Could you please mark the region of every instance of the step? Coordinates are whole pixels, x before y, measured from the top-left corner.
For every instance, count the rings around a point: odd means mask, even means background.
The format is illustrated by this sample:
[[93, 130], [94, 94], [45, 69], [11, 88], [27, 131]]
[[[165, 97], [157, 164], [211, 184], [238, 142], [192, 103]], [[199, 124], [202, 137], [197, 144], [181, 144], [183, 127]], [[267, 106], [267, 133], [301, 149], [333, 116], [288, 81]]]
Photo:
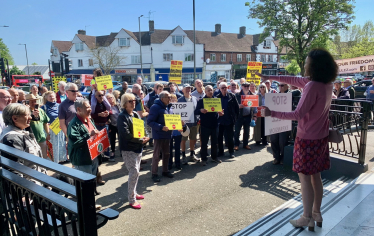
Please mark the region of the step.
[[[290, 219], [297, 219], [303, 212], [301, 197], [301, 194], [293, 198], [236, 234], [236, 236], [253, 235], [328, 235], [330, 231], [340, 229], [334, 227], [339, 227], [340, 222], [346, 217], [367, 197], [374, 191], [374, 173], [365, 173], [353, 180], [347, 177], [342, 177], [331, 183], [324, 183], [324, 193], [321, 210], [324, 220], [322, 228], [316, 227], [314, 232], [310, 232], [305, 228], [294, 228], [289, 222]], [[355, 224], [356, 232], [360, 225]], [[330, 234], [342, 236], [344, 234]], [[360, 229], [367, 230], [364, 226]], [[347, 225], [341, 225], [344, 227]]]

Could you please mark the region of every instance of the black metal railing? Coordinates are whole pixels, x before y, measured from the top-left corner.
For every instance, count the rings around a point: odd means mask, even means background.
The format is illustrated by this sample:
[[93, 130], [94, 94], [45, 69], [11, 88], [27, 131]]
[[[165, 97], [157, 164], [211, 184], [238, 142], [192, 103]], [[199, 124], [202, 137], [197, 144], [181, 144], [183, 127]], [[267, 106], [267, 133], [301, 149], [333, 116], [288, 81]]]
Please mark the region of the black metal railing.
[[[371, 121], [372, 101], [347, 99], [333, 99], [331, 104], [329, 117], [332, 127], [339, 130], [343, 136], [343, 140], [340, 144], [330, 143], [330, 152], [336, 154], [358, 159], [359, 164], [366, 164], [366, 150], [368, 126]], [[293, 121], [293, 129], [291, 133], [291, 140], [293, 141], [296, 136], [297, 121]], [[296, 108], [300, 98], [298, 97], [293, 98], [293, 108]]]
[[[3, 226], [0, 231], [7, 231], [14, 235], [78, 235], [93, 236], [97, 235], [97, 229], [106, 224], [108, 220], [114, 219], [118, 217], [118, 212], [110, 209], [106, 209], [96, 214], [94, 193], [96, 178], [94, 175], [88, 174], [44, 159], [21, 151], [0, 143], [0, 150], [2, 155], [7, 154], [19, 159], [18, 163], [0, 155], [0, 178], [1, 184], [0, 193], [2, 212], [0, 211]], [[67, 183], [31, 168], [29, 168], [33, 165], [39, 168], [44, 168], [50, 172], [69, 178], [74, 185]], [[27, 163], [27, 166], [20, 163], [20, 160]], [[101, 223], [97, 223], [97, 218], [100, 218]]]

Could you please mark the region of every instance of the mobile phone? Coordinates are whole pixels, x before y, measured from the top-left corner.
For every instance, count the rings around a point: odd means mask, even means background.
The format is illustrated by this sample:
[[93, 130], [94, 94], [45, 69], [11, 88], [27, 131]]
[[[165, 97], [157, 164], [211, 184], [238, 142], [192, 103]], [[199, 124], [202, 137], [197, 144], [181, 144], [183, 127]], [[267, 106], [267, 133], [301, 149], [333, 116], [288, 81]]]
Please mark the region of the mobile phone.
[[39, 106], [39, 104], [35, 104], [35, 110], [38, 110]]

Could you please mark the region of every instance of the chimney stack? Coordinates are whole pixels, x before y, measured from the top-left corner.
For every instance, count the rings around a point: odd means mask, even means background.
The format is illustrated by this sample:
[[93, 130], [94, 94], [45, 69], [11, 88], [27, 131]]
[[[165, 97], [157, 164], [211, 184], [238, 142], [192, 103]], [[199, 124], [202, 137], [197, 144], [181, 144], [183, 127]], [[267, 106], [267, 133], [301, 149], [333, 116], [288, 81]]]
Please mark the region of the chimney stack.
[[221, 34], [221, 24], [216, 24], [215, 27], [215, 32], [217, 35]]
[[154, 33], [154, 21], [153, 20], [149, 20], [149, 34], [150, 34]]
[[246, 28], [247, 27], [243, 26], [239, 28], [241, 29], [240, 30], [239, 34], [243, 36], [243, 38], [246, 34]]
[[84, 30], [78, 30], [78, 34], [82, 35], [86, 35], [86, 31]]

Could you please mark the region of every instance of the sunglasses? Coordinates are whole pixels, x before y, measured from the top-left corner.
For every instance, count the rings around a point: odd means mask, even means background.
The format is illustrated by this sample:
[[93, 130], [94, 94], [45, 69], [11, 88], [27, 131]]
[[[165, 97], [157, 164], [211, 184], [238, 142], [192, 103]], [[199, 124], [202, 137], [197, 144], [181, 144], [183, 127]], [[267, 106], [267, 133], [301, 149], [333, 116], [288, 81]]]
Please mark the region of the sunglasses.
[[135, 100], [131, 100], [127, 101], [130, 103], [137, 101]]
[[236, 88], [236, 84], [231, 84], [231, 86], [235, 86]]
[[242, 85], [242, 87], [249, 87], [249, 85]]
[[103, 97], [105, 95], [100, 95], [102, 94], [96, 96], [100, 97]]
[[80, 90], [67, 90], [74, 93], [75, 93], [79, 91]]
[[278, 86], [283, 87], [287, 85], [281, 84]]
[[227, 87], [221, 87], [221, 89], [227, 89]]
[[259, 87], [264, 89], [266, 88], [264, 87]]

